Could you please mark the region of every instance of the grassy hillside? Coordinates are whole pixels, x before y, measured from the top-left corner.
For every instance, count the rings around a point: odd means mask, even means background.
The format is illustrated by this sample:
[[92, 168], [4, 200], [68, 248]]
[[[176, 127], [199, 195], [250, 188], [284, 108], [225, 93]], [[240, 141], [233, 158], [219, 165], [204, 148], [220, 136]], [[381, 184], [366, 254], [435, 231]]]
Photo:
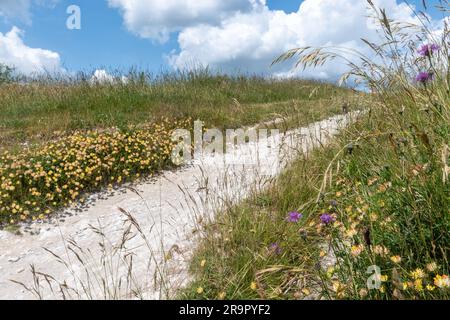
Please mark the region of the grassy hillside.
[[179, 128], [192, 128], [192, 121], [198, 119], [204, 121], [207, 127], [234, 128], [280, 117], [290, 119], [291, 123], [305, 123], [341, 112], [343, 104], [359, 98], [349, 90], [318, 82], [294, 80], [278, 81], [254, 77], [230, 77], [198, 72], [168, 76], [160, 79], [147, 79], [145, 74], [129, 75], [128, 82], [92, 83], [84, 77], [73, 79], [50, 79], [20, 83], [5, 83], [0, 86], [0, 109], [3, 115], [0, 121], [0, 226], [30, 220], [43, 219], [62, 208], [82, 201], [85, 195], [107, 186], [111, 187], [156, 173], [162, 169], [172, 168], [171, 154], [174, 143], [171, 139], [172, 131]]
[[[386, 36], [386, 42], [381, 44], [366, 43], [381, 57], [379, 64], [355, 53], [363, 65], [351, 65], [348, 75], [360, 81], [373, 91], [369, 112], [359, 121], [342, 132], [329, 146], [318, 149], [293, 163], [279, 179], [262, 194], [254, 194], [244, 203], [219, 214], [216, 220], [202, 229], [205, 235], [190, 266], [196, 280], [182, 293], [182, 297], [201, 299], [433, 299], [450, 299], [449, 263], [450, 253], [450, 213], [449, 160], [450, 114], [449, 25], [445, 25], [442, 34], [437, 35], [420, 25], [411, 32], [402, 28], [402, 24], [390, 20], [384, 11], [373, 7], [375, 16], [380, 23], [380, 33]], [[342, 49], [307, 48], [292, 50], [279, 60], [296, 57], [301, 65], [309, 66], [327, 61], [342, 54]]]
[[[322, 104], [332, 97], [342, 104], [349, 91], [334, 86], [311, 81], [291, 80], [282, 81], [270, 80], [258, 77], [235, 77], [214, 75], [205, 70], [190, 73], [169, 74], [154, 79], [150, 74], [133, 72], [128, 75], [126, 84], [120, 81], [112, 83], [92, 83], [89, 76], [82, 74], [72, 78], [56, 78], [29, 80], [26, 85], [22, 83], [6, 83], [0, 86], [0, 148], [14, 148], [18, 143], [47, 141], [75, 130], [104, 129], [114, 127], [125, 128], [129, 126], [155, 121], [162, 117], [181, 120], [189, 118], [204, 120], [208, 125], [226, 128], [251, 124], [280, 115], [285, 116], [293, 112], [293, 101], [301, 103], [300, 107], [313, 106], [322, 101]], [[323, 108], [317, 105], [315, 112]]]

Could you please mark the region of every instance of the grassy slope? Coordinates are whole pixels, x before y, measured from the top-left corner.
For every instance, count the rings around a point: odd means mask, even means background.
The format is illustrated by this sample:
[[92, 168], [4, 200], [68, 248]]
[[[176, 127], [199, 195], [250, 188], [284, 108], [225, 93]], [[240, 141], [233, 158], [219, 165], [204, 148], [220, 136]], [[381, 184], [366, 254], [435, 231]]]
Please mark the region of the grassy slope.
[[[385, 92], [370, 103], [372, 109], [364, 118], [341, 133], [331, 145], [316, 150], [309, 155], [297, 160], [265, 193], [252, 195], [247, 201], [220, 214], [213, 223], [203, 226], [204, 236], [190, 266], [196, 280], [180, 295], [185, 298], [214, 299], [256, 299], [260, 298], [285, 299], [320, 297], [343, 299], [449, 299], [450, 211], [448, 173], [448, 138], [450, 134], [449, 108], [450, 102], [446, 85], [438, 82], [424, 90], [413, 89], [414, 101], [396, 92]], [[373, 265], [380, 267], [382, 283], [377, 290], [367, 290], [367, 268]], [[304, 217], [297, 223], [286, 222], [290, 211], [300, 211]], [[332, 215], [336, 222], [326, 225], [321, 223], [320, 216], [325, 213]], [[332, 252], [338, 257], [337, 263], [330, 267], [318, 267], [326, 261], [333, 261]], [[431, 95], [435, 103], [433, 107], [423, 108]], [[322, 184], [326, 175], [327, 183]]]
[[117, 84], [113, 85], [103, 84], [91, 85], [86, 81], [62, 82], [36, 82], [27, 86], [12, 84], [0, 86], [0, 110], [2, 114], [0, 121], [0, 148], [14, 148], [18, 143], [29, 142], [39, 142], [52, 139], [68, 131], [116, 127], [123, 128], [129, 125], [153, 121], [161, 117], [184, 119], [188, 117], [203, 120], [209, 125], [225, 128], [251, 124], [280, 115], [288, 115], [292, 112], [293, 100], [303, 104], [320, 101], [325, 101], [331, 97], [344, 99], [348, 95], [347, 91], [333, 86], [314, 82], [293, 80], [289, 81], [267, 81], [261, 78], [214, 76], [201, 72], [195, 74], [172, 76], [149, 83], [134, 78], [127, 84]]
[[[104, 187], [118, 185], [172, 166], [171, 153], [174, 144], [171, 140], [172, 129], [191, 126], [190, 119], [202, 119], [207, 126], [217, 126], [221, 128], [233, 128], [279, 117], [288, 118], [287, 126], [324, 118], [342, 111], [342, 103], [358, 98], [351, 91], [320, 83], [303, 81], [269, 81], [258, 78], [243, 78], [215, 77], [203, 75], [190, 79], [171, 79], [151, 85], [133, 81], [127, 84], [103, 85], [91, 85], [81, 82], [66, 84], [60, 83], [0, 86], [1, 99], [5, 116], [1, 121], [1, 148], [8, 152], [0, 153], [0, 226], [29, 220], [42, 219], [64, 207], [82, 200], [85, 195]], [[17, 142], [32, 142], [32, 148], [25, 148]]]
[[[252, 195], [247, 201], [218, 215], [216, 221], [202, 227], [203, 237], [191, 265], [196, 280], [182, 293], [182, 297], [205, 299], [229, 298], [252, 299], [256, 298], [291, 299], [315, 298], [348, 299], [450, 299], [450, 185], [449, 181], [450, 94], [449, 45], [450, 27], [447, 21], [441, 33], [435, 32], [422, 13], [417, 15], [418, 24], [405, 26], [401, 21], [392, 20], [388, 13], [367, 0], [370, 13], [377, 25], [381, 43], [365, 42], [379, 59], [372, 60], [355, 51], [351, 53], [362, 60], [361, 64], [348, 63], [344, 48], [298, 48], [284, 54], [277, 61], [289, 60], [294, 56], [298, 64], [304, 67], [314, 67], [337, 57], [343, 58], [350, 70], [343, 78], [353, 77], [369, 86], [374, 93], [368, 103], [370, 112], [362, 119], [342, 132], [329, 146], [318, 149], [293, 163], [264, 193]], [[298, 222], [288, 222], [287, 217], [292, 210], [304, 215]], [[448, 16], [448, 6], [443, 5], [438, 10]]]

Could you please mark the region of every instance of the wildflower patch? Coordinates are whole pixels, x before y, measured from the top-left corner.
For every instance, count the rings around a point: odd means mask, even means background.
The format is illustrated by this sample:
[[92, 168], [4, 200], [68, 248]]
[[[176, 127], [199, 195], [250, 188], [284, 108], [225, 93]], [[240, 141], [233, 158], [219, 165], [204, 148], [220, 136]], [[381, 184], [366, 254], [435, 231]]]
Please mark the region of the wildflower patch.
[[70, 205], [76, 201], [83, 201], [83, 193], [96, 190], [103, 186], [113, 186], [140, 177], [141, 175], [154, 173], [163, 168], [173, 166], [171, 159], [171, 154], [174, 144], [171, 138], [172, 131], [176, 128], [188, 127], [189, 120], [181, 121], [173, 121], [164, 119], [159, 122], [125, 130], [76, 132], [55, 142], [49, 143], [36, 150], [25, 151], [15, 154], [4, 152], [0, 157], [0, 224], [15, 223], [19, 221], [42, 219], [62, 207]]

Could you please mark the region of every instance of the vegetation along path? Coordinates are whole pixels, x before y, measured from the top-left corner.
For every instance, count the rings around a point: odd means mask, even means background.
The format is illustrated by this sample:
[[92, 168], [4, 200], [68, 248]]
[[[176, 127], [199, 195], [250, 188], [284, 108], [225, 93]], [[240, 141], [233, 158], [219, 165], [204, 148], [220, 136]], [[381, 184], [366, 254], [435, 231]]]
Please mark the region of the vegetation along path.
[[319, 143], [323, 144], [332, 135], [336, 134], [339, 128], [349, 122], [352, 114], [336, 116], [287, 133], [272, 136], [257, 143], [247, 143], [237, 146], [232, 155], [205, 155], [179, 171], [165, 171], [153, 180], [122, 187], [115, 190], [91, 195], [83, 208], [72, 209], [52, 222], [35, 223], [16, 234], [0, 230], [0, 297], [8, 299], [41, 298], [145, 298], [149, 299], [168, 298], [189, 280], [187, 267], [195, 242], [205, 226], [210, 226], [211, 218], [225, 206], [236, 203], [255, 188], [264, 188], [298, 152], [305, 152]]

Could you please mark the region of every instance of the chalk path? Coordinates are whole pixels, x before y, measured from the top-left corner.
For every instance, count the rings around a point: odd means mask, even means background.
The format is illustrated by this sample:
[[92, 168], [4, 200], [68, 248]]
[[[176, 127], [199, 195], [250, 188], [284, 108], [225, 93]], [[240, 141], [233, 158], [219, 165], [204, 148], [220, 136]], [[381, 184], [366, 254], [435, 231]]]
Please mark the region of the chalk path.
[[[99, 193], [88, 197], [87, 207], [81, 210], [71, 209], [66, 211], [66, 215], [45, 223], [34, 223], [18, 235], [5, 231], [0, 231], [0, 299], [31, 299], [35, 298], [52, 299], [130, 299], [134, 298], [153, 299], [167, 299], [179, 288], [189, 281], [187, 265], [201, 231], [200, 225], [208, 221], [225, 206], [239, 202], [251, 192], [261, 190], [276, 177], [289, 161], [301, 152], [306, 152], [319, 144], [323, 144], [341, 128], [351, 122], [353, 114], [341, 115], [253, 143], [240, 144], [231, 155], [207, 155], [195, 160], [187, 167], [174, 171], [164, 171], [152, 180], [118, 188], [111, 193]], [[31, 275], [30, 264], [35, 266], [36, 276]], [[32, 293], [16, 282], [24, 284]]]

